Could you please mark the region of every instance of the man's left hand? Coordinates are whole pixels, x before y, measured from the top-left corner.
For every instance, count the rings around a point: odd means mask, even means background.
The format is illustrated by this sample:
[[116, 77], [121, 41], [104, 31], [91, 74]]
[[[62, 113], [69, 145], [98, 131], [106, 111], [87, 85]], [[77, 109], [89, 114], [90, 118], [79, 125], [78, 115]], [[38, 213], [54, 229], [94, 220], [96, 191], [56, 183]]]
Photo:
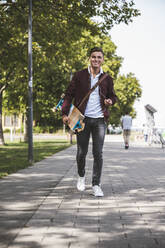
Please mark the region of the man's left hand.
[[110, 99], [106, 99], [105, 98], [104, 103], [106, 106], [111, 106], [112, 104], [112, 100]]

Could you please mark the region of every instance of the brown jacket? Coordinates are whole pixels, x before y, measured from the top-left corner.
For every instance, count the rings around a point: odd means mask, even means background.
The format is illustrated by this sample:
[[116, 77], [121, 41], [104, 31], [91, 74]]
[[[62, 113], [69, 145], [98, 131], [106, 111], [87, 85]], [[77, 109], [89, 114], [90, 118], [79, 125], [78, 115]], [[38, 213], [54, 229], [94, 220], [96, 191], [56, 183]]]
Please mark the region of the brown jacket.
[[[88, 99], [82, 104], [80, 108], [79, 109], [79, 105], [86, 94], [87, 94], [91, 87], [90, 76], [88, 69], [84, 69], [84, 70], [76, 72], [73, 77], [66, 91], [64, 101], [62, 107], [62, 115], [68, 115], [72, 101], [74, 99], [73, 104], [80, 110], [82, 114], [84, 114], [88, 100]], [[107, 121], [109, 117], [109, 112], [108, 107], [104, 105], [104, 100], [109, 98], [111, 99], [113, 104], [117, 101], [117, 97], [114, 91], [113, 83], [113, 79], [108, 75], [101, 83], [99, 86], [99, 90], [101, 105], [105, 120]], [[103, 74], [102, 74], [99, 79], [101, 78]]]

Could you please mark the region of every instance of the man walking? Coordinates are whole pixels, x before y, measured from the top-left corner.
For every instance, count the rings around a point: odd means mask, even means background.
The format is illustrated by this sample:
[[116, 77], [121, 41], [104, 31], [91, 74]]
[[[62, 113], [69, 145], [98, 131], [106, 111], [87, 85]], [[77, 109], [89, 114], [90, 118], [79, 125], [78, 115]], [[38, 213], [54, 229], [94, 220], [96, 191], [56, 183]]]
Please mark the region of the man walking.
[[[92, 149], [94, 160], [93, 165], [92, 186], [93, 190], [93, 194], [100, 197], [104, 195], [102, 190], [100, 186], [101, 184], [101, 175], [103, 162], [102, 153], [103, 147], [106, 128], [106, 122], [109, 116], [109, 111], [108, 107], [112, 105], [116, 102], [116, 96], [114, 90], [113, 84], [113, 80], [108, 74], [102, 81], [101, 83], [90, 95], [83, 103], [79, 109], [85, 117], [84, 121], [85, 127], [83, 131], [77, 133], [77, 154], [76, 158], [77, 162], [78, 174], [77, 188], [80, 192], [85, 190], [85, 171], [86, 157], [88, 150], [90, 135], [92, 136]], [[90, 64], [89, 67], [81, 71], [76, 72], [73, 77], [66, 91], [64, 101], [62, 107], [63, 123], [66, 124], [70, 121], [68, 115], [71, 103], [73, 103], [77, 107], [79, 106], [83, 98], [105, 73], [103, 71], [101, 66], [104, 60], [104, 54], [102, 49], [98, 47], [94, 47], [90, 52], [89, 56], [89, 60]]]
[[126, 112], [126, 115], [123, 116], [121, 120], [122, 127], [123, 129], [123, 135], [125, 147], [125, 149], [128, 149], [129, 147], [129, 142], [131, 131], [132, 121], [132, 117], [128, 114], [130, 113]]

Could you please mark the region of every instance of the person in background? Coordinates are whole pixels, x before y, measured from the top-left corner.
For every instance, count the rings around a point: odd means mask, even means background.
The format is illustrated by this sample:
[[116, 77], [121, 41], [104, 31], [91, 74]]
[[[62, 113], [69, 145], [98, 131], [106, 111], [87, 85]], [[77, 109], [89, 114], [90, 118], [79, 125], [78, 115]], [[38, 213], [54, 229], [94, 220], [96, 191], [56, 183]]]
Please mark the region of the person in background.
[[149, 129], [146, 124], [143, 124], [143, 133], [145, 142], [149, 141], [148, 140], [149, 133]]
[[123, 131], [123, 135], [125, 147], [125, 149], [128, 149], [129, 147], [129, 143], [131, 131], [132, 123], [132, 118], [127, 111], [126, 113], [121, 119], [121, 124]]
[[[78, 172], [77, 188], [80, 192], [85, 190], [85, 173], [86, 157], [88, 150], [90, 135], [92, 136], [92, 150], [94, 159], [93, 163], [92, 186], [93, 191], [93, 195], [101, 198], [104, 194], [101, 188], [101, 177], [103, 161], [102, 153], [103, 147], [106, 128], [106, 123], [109, 117], [109, 106], [113, 105], [116, 102], [117, 98], [115, 94], [113, 80], [108, 74], [101, 83], [90, 95], [79, 109], [85, 117], [84, 121], [85, 127], [83, 131], [77, 133], [77, 157], [76, 155]], [[64, 101], [62, 107], [62, 113], [63, 123], [66, 124], [70, 121], [68, 115], [71, 103], [74, 101], [73, 103], [77, 108], [84, 97], [89, 91], [98, 81], [105, 74], [103, 71], [101, 66], [104, 60], [104, 54], [102, 49], [98, 47], [95, 47], [90, 50], [89, 57], [89, 67], [75, 73], [66, 91]]]

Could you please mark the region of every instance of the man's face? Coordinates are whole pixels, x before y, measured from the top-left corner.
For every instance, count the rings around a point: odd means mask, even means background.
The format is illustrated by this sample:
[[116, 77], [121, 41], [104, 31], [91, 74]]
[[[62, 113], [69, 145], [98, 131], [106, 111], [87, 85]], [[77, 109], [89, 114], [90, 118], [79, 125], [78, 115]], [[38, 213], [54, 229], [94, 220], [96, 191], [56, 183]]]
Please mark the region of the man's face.
[[101, 66], [104, 60], [103, 54], [101, 52], [95, 51], [97, 52], [93, 52], [90, 57], [89, 59], [91, 67], [95, 69], [100, 69]]

